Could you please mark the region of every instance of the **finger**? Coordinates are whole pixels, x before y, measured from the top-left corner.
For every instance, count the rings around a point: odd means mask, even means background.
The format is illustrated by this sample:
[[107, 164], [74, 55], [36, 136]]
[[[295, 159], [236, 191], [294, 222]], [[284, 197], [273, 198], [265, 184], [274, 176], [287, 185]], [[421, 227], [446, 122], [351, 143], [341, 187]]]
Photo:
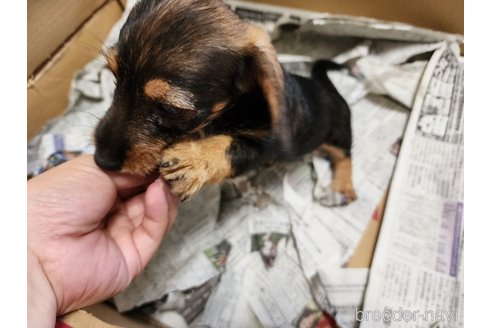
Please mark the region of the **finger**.
[[146, 177], [134, 175], [126, 173], [116, 172], [105, 172], [111, 179], [115, 186], [119, 196], [124, 199], [142, 192], [146, 189], [146, 187], [154, 180], [150, 177]]
[[134, 232], [133, 236], [135, 245], [141, 258], [141, 262], [144, 267], [147, 264], [159, 245], [164, 235], [173, 223], [175, 218], [178, 201], [175, 197], [170, 194], [167, 186], [162, 179], [157, 179], [147, 189], [144, 200], [145, 204], [145, 213], [141, 224]]
[[131, 191], [140, 187], [147, 185], [155, 179], [155, 177], [147, 177], [118, 172], [106, 171], [98, 167], [94, 160], [94, 155], [82, 155], [59, 166], [62, 168], [73, 171], [75, 166], [80, 171], [84, 171], [93, 174], [109, 177], [116, 188], [118, 192], [124, 192]]
[[169, 184], [166, 183], [164, 179], [161, 178], [161, 180], [165, 186], [166, 196], [166, 197], [168, 201], [170, 214], [169, 215], [169, 222], [166, 232], [165, 230], [165, 234], [171, 229], [175, 221], [177, 215], [178, 207], [179, 203], [180, 205], [180, 198], [176, 196], [172, 193], [170, 189]]
[[121, 189], [117, 190], [118, 196], [121, 200], [126, 201], [133, 197], [141, 194], [145, 192], [151, 182], [150, 180], [149, 182], [145, 182], [144, 184], [134, 187], [126, 189]]
[[73, 160], [84, 164], [88, 170], [98, 173], [104, 174], [108, 176], [111, 180], [116, 188], [118, 194], [121, 198], [125, 199], [127, 198], [143, 192], [147, 188], [150, 183], [156, 179], [156, 175], [148, 176], [140, 176], [126, 173], [118, 172], [106, 171], [99, 168], [95, 162], [93, 155], [82, 155], [77, 158]]
[[158, 176], [158, 174], [154, 174], [147, 176], [140, 176], [126, 173], [118, 172], [106, 172], [113, 182], [117, 190], [118, 194], [121, 198], [126, 199], [133, 196], [138, 194], [144, 192], [148, 187]]
[[28, 209], [33, 209], [40, 215], [47, 215], [50, 225], [46, 227], [50, 232], [54, 228], [64, 233], [85, 233], [92, 230], [100, 224], [100, 219], [104, 217], [110, 212], [117, 197], [116, 190], [112, 181], [105, 173], [95, 166], [92, 155], [85, 155], [66, 162], [28, 181]]

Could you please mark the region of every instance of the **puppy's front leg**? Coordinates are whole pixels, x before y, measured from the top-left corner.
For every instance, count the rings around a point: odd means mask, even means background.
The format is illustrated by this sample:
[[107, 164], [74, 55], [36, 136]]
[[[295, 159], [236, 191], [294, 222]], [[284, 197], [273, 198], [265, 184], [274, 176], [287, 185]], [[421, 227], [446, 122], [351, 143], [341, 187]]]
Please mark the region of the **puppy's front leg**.
[[258, 153], [253, 145], [249, 146], [246, 142], [236, 137], [232, 137], [227, 135], [208, 136], [204, 139], [180, 142], [165, 150], [162, 156], [160, 168], [160, 172], [164, 179], [169, 182], [173, 193], [180, 196], [182, 200], [187, 199], [195, 193], [203, 186], [208, 184], [219, 183], [232, 176], [242, 173], [255, 161]]

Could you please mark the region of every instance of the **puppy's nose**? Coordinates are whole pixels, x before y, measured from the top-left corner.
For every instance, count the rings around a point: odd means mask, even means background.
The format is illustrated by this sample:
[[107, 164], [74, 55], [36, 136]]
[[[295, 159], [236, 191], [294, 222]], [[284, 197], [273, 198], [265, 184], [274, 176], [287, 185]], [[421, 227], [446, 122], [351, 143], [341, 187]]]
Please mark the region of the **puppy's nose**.
[[123, 162], [119, 160], [107, 157], [108, 156], [103, 156], [100, 154], [96, 152], [95, 156], [94, 157], [96, 163], [101, 169], [109, 171], [117, 171], [121, 169], [122, 167]]

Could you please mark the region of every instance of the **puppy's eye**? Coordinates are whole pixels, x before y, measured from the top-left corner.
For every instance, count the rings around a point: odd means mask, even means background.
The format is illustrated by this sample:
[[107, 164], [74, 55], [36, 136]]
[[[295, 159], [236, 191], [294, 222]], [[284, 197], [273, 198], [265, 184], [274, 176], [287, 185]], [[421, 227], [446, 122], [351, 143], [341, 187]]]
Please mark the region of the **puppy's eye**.
[[176, 107], [171, 106], [164, 104], [159, 104], [158, 103], [157, 108], [161, 113], [166, 114], [174, 115], [178, 115], [182, 110]]

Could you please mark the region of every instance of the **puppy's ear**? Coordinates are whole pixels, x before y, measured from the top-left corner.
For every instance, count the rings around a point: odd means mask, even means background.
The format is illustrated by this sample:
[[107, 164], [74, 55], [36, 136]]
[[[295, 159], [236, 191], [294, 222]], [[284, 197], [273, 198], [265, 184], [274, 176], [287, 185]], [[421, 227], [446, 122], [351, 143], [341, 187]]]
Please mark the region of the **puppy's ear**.
[[288, 119], [288, 115], [284, 93], [284, 74], [278, 61], [276, 52], [266, 31], [251, 24], [248, 28], [247, 37], [248, 43], [246, 46], [246, 51], [251, 61], [239, 82], [240, 89], [249, 89], [252, 85], [259, 86], [262, 90], [268, 104], [272, 125], [272, 131], [279, 145], [285, 153], [290, 153], [292, 144], [291, 142], [292, 130]]
[[118, 63], [117, 56], [118, 58], [117, 50], [115, 46], [114, 46], [107, 48], [103, 53], [103, 54], [106, 59], [109, 68], [115, 75], [118, 70]]

